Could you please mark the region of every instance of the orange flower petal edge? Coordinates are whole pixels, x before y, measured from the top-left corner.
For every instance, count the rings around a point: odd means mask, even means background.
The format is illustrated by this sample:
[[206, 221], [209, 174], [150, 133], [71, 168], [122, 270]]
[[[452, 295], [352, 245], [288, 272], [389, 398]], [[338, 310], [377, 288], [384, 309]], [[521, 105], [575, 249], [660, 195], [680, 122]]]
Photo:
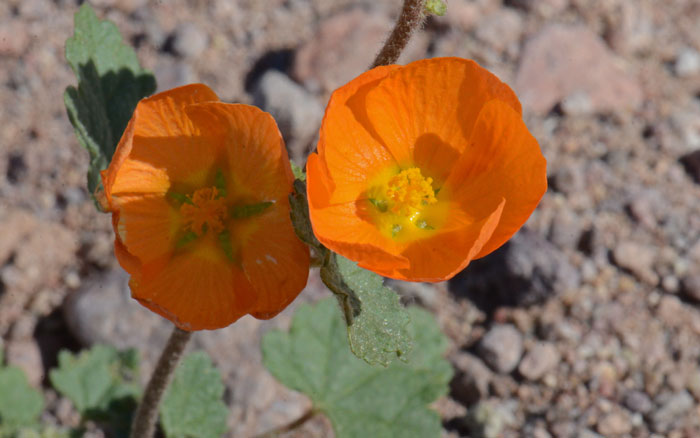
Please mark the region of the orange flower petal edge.
[[190, 331], [225, 327], [246, 314], [262, 319], [272, 318], [292, 302], [306, 284], [309, 268], [309, 248], [297, 238], [290, 220], [288, 196], [292, 189], [293, 175], [281, 135], [273, 117], [253, 106], [222, 103], [213, 91], [201, 84], [193, 84], [160, 93], [142, 100], [137, 106], [107, 169], [102, 172], [105, 200], [111, 213], [115, 237], [115, 253], [120, 264], [129, 273], [132, 296], [144, 306], [170, 320], [182, 329]]
[[456, 58], [434, 58], [400, 66], [379, 67], [361, 75], [332, 94], [323, 120], [316, 153], [311, 154], [307, 163], [307, 189], [312, 227], [319, 241], [332, 250], [381, 275], [401, 280], [437, 282], [449, 279], [467, 266], [471, 260], [485, 256], [505, 243], [528, 219], [547, 189], [546, 160], [522, 119], [520, 102], [509, 87], [473, 61]]

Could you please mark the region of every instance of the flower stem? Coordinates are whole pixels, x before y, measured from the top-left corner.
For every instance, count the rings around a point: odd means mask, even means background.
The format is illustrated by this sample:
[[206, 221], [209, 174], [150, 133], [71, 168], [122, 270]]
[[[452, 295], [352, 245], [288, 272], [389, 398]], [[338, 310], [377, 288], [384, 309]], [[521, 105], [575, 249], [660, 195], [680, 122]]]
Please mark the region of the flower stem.
[[171, 334], [154, 370], [146, 389], [142, 400], [136, 412], [132, 426], [130, 438], [152, 438], [154, 434], [156, 423], [158, 416], [158, 409], [163, 395], [182, 356], [184, 350], [188, 342], [191, 337], [192, 333], [175, 327]]
[[371, 67], [372, 68], [385, 65], [394, 64], [407, 44], [415, 30], [421, 26], [425, 18], [425, 0], [404, 0], [403, 9], [393, 30]]
[[303, 415], [297, 419], [288, 424], [256, 436], [253, 438], [277, 438], [282, 434], [296, 429], [315, 416], [317, 412], [310, 407]]

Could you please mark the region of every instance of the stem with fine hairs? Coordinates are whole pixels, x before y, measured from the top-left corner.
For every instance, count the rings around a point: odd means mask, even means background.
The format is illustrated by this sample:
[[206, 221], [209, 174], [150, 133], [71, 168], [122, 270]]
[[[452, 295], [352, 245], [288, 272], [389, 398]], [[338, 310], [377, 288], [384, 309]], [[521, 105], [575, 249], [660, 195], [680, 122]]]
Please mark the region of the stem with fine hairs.
[[181, 358], [187, 344], [191, 337], [192, 333], [175, 327], [169, 338], [150, 379], [147, 386], [143, 397], [135, 414], [131, 430], [130, 438], [151, 438], [153, 437], [158, 416], [158, 409], [163, 395]]
[[378, 54], [371, 67], [372, 68], [379, 66], [394, 64], [407, 44], [415, 30], [421, 27], [426, 16], [425, 9], [425, 0], [404, 0], [403, 9], [394, 28], [379, 54]]
[[288, 424], [267, 432], [256, 436], [253, 438], [276, 438], [285, 433], [296, 429], [315, 416], [317, 412], [313, 409], [309, 409], [301, 416], [295, 420]]

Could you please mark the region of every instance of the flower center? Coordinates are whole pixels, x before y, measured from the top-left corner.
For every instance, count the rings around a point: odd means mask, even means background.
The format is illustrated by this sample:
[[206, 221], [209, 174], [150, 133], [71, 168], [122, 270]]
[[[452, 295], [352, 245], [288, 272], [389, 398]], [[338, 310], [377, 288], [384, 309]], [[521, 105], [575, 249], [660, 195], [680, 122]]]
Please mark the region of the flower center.
[[393, 213], [408, 217], [412, 217], [426, 206], [437, 202], [432, 184], [432, 178], [422, 176], [419, 168], [413, 167], [402, 171], [397, 175], [393, 176], [388, 182], [387, 186], [386, 195], [391, 202], [390, 208]]
[[189, 202], [183, 203], [180, 209], [185, 226], [198, 235], [203, 235], [209, 228], [215, 233], [219, 233], [225, 230], [224, 222], [227, 212], [225, 201], [219, 192], [216, 187], [197, 189], [192, 195]]

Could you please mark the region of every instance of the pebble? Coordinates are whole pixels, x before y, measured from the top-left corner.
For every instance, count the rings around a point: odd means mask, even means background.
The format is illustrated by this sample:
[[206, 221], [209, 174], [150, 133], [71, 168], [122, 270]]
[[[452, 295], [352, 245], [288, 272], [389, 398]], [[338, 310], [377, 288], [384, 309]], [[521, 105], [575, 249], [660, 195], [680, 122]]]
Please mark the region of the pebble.
[[[539, 114], [546, 114], [558, 103], [567, 98], [574, 101], [576, 110], [590, 112], [602, 112], [635, 109], [642, 103], [642, 90], [637, 78], [627, 72], [601, 39], [587, 27], [552, 24], [544, 28], [526, 42], [522, 55], [515, 82], [515, 87], [525, 107]], [[580, 104], [585, 100], [585, 108]]]
[[522, 360], [518, 368], [519, 373], [528, 380], [535, 381], [539, 379], [556, 366], [560, 359], [560, 354], [556, 347], [549, 343], [538, 343], [531, 349], [527, 353]]
[[501, 306], [522, 306], [540, 303], [551, 297], [568, 290], [575, 289], [580, 283], [580, 274], [569, 261], [564, 253], [538, 234], [527, 229], [521, 229], [509, 242], [488, 256], [471, 262], [467, 268], [450, 282], [450, 287], [456, 294], [463, 294], [484, 311], [490, 312]]
[[507, 49], [513, 44], [517, 43], [520, 39], [523, 26], [523, 20], [520, 14], [511, 9], [504, 8], [487, 15], [479, 20], [475, 33], [476, 37], [499, 52]]
[[654, 406], [652, 401], [649, 396], [645, 392], [633, 390], [626, 393], [623, 399], [623, 405], [633, 412], [644, 414], [648, 413], [652, 410]]
[[614, 412], [604, 416], [597, 424], [597, 431], [606, 437], [619, 436], [628, 436], [632, 429], [632, 425], [629, 416], [622, 412]]
[[674, 69], [677, 76], [682, 77], [688, 77], [696, 75], [700, 72], [700, 54], [697, 50], [687, 47], [682, 49], [677, 57], [674, 65]]
[[694, 403], [692, 396], [687, 391], [683, 390], [674, 394], [664, 394], [657, 399], [658, 408], [650, 416], [652, 427], [656, 433], [665, 433], [674, 428], [676, 424], [681, 422], [684, 415], [693, 407]]
[[700, 149], [698, 149], [685, 155], [680, 158], [680, 161], [687, 173], [696, 183], [700, 184]]
[[654, 247], [634, 242], [624, 241], [617, 244], [613, 250], [613, 257], [616, 264], [621, 267], [630, 271], [641, 280], [653, 285], [657, 284], [659, 280], [658, 275], [654, 272], [653, 267], [656, 257], [656, 251]]
[[493, 377], [492, 373], [482, 360], [472, 354], [464, 352], [457, 352], [451, 359], [454, 366], [457, 371], [451, 384], [452, 388], [452, 397], [464, 404], [468, 406], [480, 400], [488, 397], [489, 393], [489, 386]]
[[684, 296], [697, 302], [700, 302], [700, 273], [688, 275], [681, 280], [681, 290]]
[[187, 58], [193, 58], [199, 56], [203, 51], [207, 49], [209, 43], [209, 39], [206, 33], [197, 26], [190, 22], [185, 22], [176, 30], [173, 36], [173, 49], [180, 55]]
[[[348, 82], [369, 67], [393, 26], [393, 21], [385, 14], [378, 11], [369, 11], [362, 8], [353, 8], [343, 10], [323, 20], [314, 35], [296, 51], [292, 77], [312, 90], [321, 89], [329, 92]], [[413, 60], [424, 58], [429, 40], [425, 34], [418, 32], [413, 37], [399, 59], [399, 64], [404, 64]]]
[[6, 347], [6, 361], [8, 365], [16, 366], [23, 370], [27, 377], [28, 382], [33, 386], [37, 388], [41, 387], [41, 383], [44, 375], [43, 371], [42, 358], [40, 350], [36, 342], [32, 338], [25, 340], [17, 340], [9, 341]]
[[475, 407], [469, 410], [468, 414], [471, 436], [474, 438], [498, 438], [502, 436], [502, 430], [514, 421], [513, 413], [505, 403], [498, 403], [494, 401], [483, 401], [478, 403]]
[[493, 326], [484, 336], [479, 345], [479, 353], [482, 359], [494, 370], [500, 373], [507, 374], [514, 370], [521, 358], [523, 347], [522, 335], [515, 327], [509, 324]]
[[308, 148], [318, 131], [324, 113], [324, 109], [314, 96], [281, 72], [274, 70], [268, 70], [257, 82], [253, 90], [253, 97], [255, 105], [268, 112], [273, 116], [284, 138], [291, 157], [298, 163], [303, 163], [308, 152]]

